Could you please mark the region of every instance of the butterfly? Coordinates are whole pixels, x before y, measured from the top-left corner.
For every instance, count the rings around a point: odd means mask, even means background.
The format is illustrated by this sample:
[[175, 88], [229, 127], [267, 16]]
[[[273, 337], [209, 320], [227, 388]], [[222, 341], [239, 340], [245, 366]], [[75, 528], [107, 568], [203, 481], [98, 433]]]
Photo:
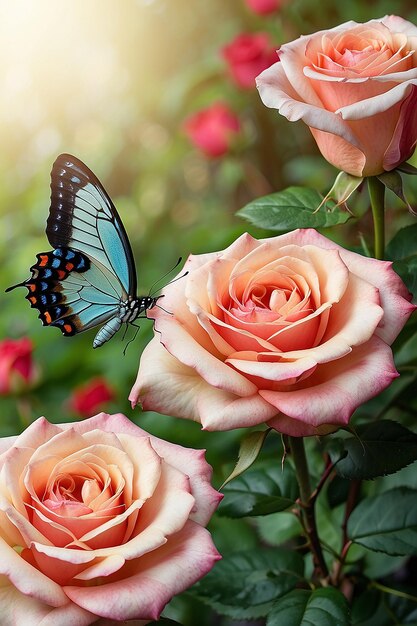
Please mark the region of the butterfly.
[[93, 340], [93, 348], [99, 347], [109, 340], [121, 327], [123, 323], [131, 324], [153, 307], [161, 296], [136, 296], [137, 282], [135, 264], [129, 240], [116, 208], [99, 180], [87, 166], [77, 158], [68, 154], [60, 154], [53, 165], [51, 175], [51, 203], [47, 222], [46, 233], [53, 250], [36, 255], [37, 261], [30, 269], [32, 273], [30, 278], [7, 289], [6, 292], [21, 286], [28, 288], [27, 298], [32, 308], [39, 309], [39, 316], [44, 326], [57, 326], [65, 336], [72, 336], [104, 323]]

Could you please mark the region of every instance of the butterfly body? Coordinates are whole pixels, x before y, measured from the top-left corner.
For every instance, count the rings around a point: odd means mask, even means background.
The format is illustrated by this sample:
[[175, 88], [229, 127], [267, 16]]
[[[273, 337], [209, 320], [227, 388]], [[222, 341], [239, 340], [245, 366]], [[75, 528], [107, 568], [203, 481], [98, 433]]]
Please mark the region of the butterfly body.
[[155, 305], [158, 299], [148, 296], [137, 298], [120, 303], [117, 316], [108, 321], [99, 331], [94, 339], [93, 344], [94, 349], [100, 346], [110, 339], [120, 328], [123, 323], [131, 324], [144, 312]]
[[125, 229], [111, 200], [95, 175], [77, 158], [64, 154], [56, 159], [51, 172], [51, 203], [46, 232], [49, 241], [54, 249], [48, 252], [37, 254], [37, 262], [30, 268], [32, 273], [30, 278], [10, 288], [25, 286], [28, 290], [27, 298], [33, 308], [37, 308], [43, 325], [58, 327], [65, 336], [71, 336], [104, 323], [95, 338], [92, 347], [99, 347], [113, 336], [124, 323], [130, 324], [156, 304], [158, 297], [136, 295], [136, 272], [131, 248]]

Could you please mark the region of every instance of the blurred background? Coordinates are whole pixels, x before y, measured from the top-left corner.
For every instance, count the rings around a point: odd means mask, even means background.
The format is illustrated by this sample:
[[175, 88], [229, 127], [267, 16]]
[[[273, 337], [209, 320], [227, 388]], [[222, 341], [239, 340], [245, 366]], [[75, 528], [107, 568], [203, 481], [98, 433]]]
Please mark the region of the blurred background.
[[[0, 299], [0, 436], [17, 434], [40, 414], [55, 422], [84, 418], [101, 410], [122, 412], [152, 433], [188, 446], [208, 448], [208, 458], [215, 469], [217, 487], [236, 459], [241, 432], [203, 434], [197, 424], [130, 409], [127, 397], [136, 376], [140, 353], [152, 335], [152, 322], [143, 321], [137, 338], [123, 356], [122, 332], [97, 351], [92, 349], [94, 330], [72, 338], [64, 338], [56, 328], [43, 328], [35, 310], [30, 308], [23, 289], [4, 294], [5, 287], [28, 278], [37, 253], [51, 249], [44, 232], [49, 208], [49, 178], [53, 160], [64, 151], [77, 156], [93, 170], [110, 194], [123, 220], [135, 254], [140, 294], [146, 295], [151, 285], [174, 265], [178, 257], [222, 249], [247, 229], [255, 236], [264, 235], [234, 215], [237, 210], [252, 199], [297, 183], [328, 192], [337, 173], [322, 157], [303, 123], [292, 124], [260, 103], [253, 77], [276, 60], [275, 49], [300, 35], [331, 27], [351, 19], [361, 22], [393, 12], [417, 24], [417, 7], [414, 1], [356, 0], [345, 2], [306, 0], [131, 0], [97, 0], [65, 2], [61, 0], [0, 0]], [[351, 247], [359, 245], [358, 233], [370, 233], [368, 215], [358, 224], [325, 234]], [[408, 211], [389, 195], [395, 229], [411, 221]], [[417, 197], [416, 182], [407, 177], [407, 191], [414, 206]], [[240, 548], [252, 541], [252, 530], [242, 532]], [[221, 542], [226, 543], [227, 529], [223, 528]]]

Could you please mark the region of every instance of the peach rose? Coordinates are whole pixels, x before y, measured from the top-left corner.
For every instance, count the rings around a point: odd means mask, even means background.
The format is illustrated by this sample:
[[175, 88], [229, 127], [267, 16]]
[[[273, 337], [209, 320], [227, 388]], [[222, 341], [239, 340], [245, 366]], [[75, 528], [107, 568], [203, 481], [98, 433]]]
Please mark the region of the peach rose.
[[259, 241], [245, 234], [222, 252], [189, 257], [185, 267], [190, 274], [165, 288], [163, 305], [168, 313], [156, 307], [151, 311], [157, 333], [142, 353], [137, 380], [129, 397], [134, 406], [140, 399], [143, 408], [199, 421], [206, 430], [227, 430], [240, 427], [251, 427], [265, 422], [282, 433], [297, 436], [324, 434], [348, 423], [353, 412], [359, 405], [380, 392], [397, 376], [390, 346], [413, 310], [406, 287], [388, 262], [379, 261], [345, 250], [312, 229], [306, 229]]
[[257, 80], [258, 89], [265, 105], [276, 109], [290, 121], [303, 120], [309, 127], [324, 157], [338, 168], [356, 176], [371, 176], [392, 170], [412, 155], [417, 141], [417, 27], [397, 16], [387, 16], [361, 24], [351, 21], [332, 29], [305, 36], [283, 46], [278, 50], [279, 62], [261, 73]]
[[203, 451], [188, 449], [169, 443], [147, 434], [121, 414], [109, 415], [103, 413], [80, 423], [53, 425], [41, 417], [18, 437], [0, 439], [0, 581], [1, 623], [13, 626], [37, 625], [48, 626], [88, 626], [101, 618], [116, 621], [137, 619], [141, 625], [158, 618], [167, 601], [208, 573], [219, 556], [205, 527], [221, 496], [210, 485], [211, 469], [205, 461]]

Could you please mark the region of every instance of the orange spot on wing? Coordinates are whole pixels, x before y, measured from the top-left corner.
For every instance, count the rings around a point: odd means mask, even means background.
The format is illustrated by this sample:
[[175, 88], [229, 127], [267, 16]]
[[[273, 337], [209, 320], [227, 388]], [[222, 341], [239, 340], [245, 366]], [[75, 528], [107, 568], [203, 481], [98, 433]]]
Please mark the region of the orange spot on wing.
[[64, 327], [64, 330], [68, 333], [72, 333], [73, 331], [73, 327], [69, 324], [64, 324], [63, 329]]
[[65, 266], [66, 270], [69, 272], [71, 272], [74, 267], [74, 264], [70, 262], [68, 262]]
[[32, 283], [28, 283], [30, 284], [27, 284], [27, 286], [30, 292], [34, 292], [36, 289], [36, 285]]
[[36, 296], [32, 296], [28, 298], [29, 300], [32, 304], [36, 304], [37, 300]]
[[39, 266], [42, 267], [46, 266], [48, 262], [48, 255], [40, 255], [40, 259]]
[[63, 270], [59, 270], [57, 271], [58, 277], [61, 281], [62, 280], [67, 276], [67, 272]]
[[52, 320], [50, 313], [47, 311], [45, 311], [44, 314], [44, 318], [47, 324], [49, 324], [53, 321]]

